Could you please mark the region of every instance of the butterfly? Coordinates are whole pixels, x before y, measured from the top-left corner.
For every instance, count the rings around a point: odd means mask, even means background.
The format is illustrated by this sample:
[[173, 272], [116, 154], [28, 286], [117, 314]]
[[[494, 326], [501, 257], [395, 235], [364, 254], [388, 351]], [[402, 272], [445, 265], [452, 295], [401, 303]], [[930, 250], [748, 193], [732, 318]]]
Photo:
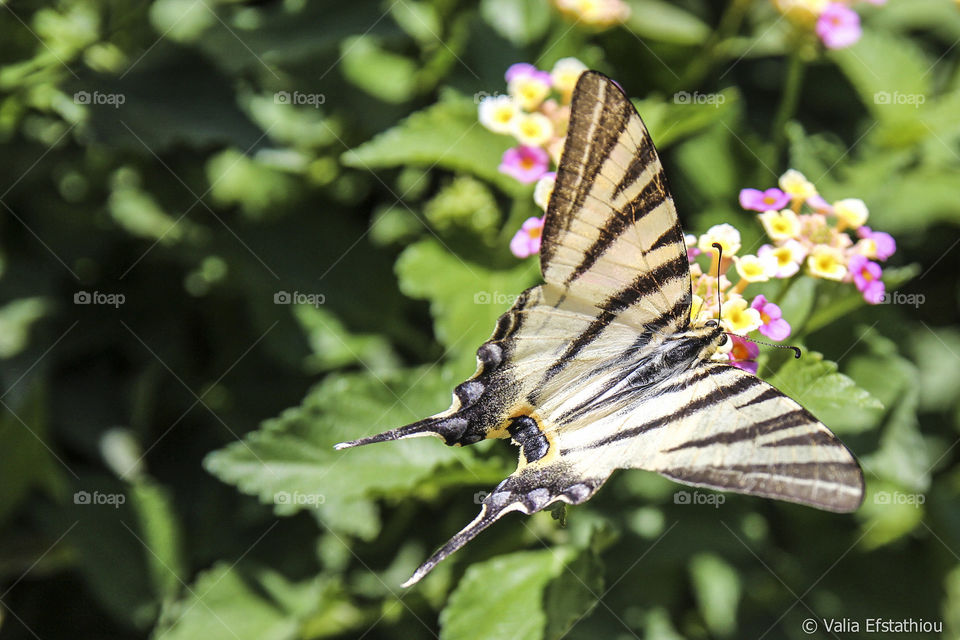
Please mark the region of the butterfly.
[[865, 495], [862, 471], [851, 452], [806, 409], [760, 378], [711, 357], [729, 336], [714, 319], [698, 324], [691, 320], [691, 278], [685, 242], [658, 154], [638, 113], [618, 85], [599, 72], [587, 71], [580, 76], [573, 94], [569, 128], [545, 218], [539, 258], [545, 283], [526, 290], [497, 322], [492, 337], [477, 349], [478, 371], [455, 389], [449, 410], [378, 435], [336, 445], [338, 449], [419, 436], [441, 437], [447, 445], [464, 446], [489, 438], [509, 438], [520, 448], [518, 468], [483, 499], [479, 515], [422, 564], [404, 586], [415, 584], [444, 559], [510, 511], [532, 514], [554, 503], [581, 504], [594, 495], [616, 469], [646, 469], [685, 484], [785, 500], [837, 512], [854, 511]]

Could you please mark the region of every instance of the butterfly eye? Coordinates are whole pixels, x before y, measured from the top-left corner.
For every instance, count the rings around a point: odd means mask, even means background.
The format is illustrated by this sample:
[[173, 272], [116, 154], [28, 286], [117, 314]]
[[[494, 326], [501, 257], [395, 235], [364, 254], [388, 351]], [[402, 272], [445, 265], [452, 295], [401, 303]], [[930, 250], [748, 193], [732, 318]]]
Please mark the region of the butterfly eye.
[[715, 320], [710, 320], [706, 321], [705, 325], [709, 327], [717, 327], [719, 323]]
[[725, 334], [723, 334], [723, 338], [721, 342], [720, 341], [720, 346], [722, 346], [726, 344], [729, 340], [729, 336]]

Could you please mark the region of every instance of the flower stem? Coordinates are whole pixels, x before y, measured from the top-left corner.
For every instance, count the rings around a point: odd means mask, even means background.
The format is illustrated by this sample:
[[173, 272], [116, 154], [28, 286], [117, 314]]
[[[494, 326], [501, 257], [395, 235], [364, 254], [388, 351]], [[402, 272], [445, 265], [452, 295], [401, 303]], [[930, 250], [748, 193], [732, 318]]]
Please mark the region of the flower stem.
[[773, 123], [771, 135], [774, 142], [774, 158], [778, 158], [786, 141], [786, 125], [796, 112], [806, 67], [804, 59], [798, 50], [794, 49], [789, 56], [783, 92]]
[[707, 75], [712, 67], [717, 51], [724, 42], [735, 35], [752, 0], [731, 0], [720, 19], [717, 28], [706, 40], [700, 53], [687, 67], [682, 74], [677, 84], [678, 89], [699, 85]]

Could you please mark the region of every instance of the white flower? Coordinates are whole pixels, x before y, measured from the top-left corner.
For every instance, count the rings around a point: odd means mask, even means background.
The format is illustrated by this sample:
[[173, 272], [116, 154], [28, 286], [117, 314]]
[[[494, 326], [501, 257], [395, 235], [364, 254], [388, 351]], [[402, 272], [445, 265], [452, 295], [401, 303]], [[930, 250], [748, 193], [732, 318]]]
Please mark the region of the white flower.
[[758, 255], [762, 258], [766, 256], [771, 256], [775, 261], [777, 266], [773, 277], [782, 278], [787, 278], [791, 277], [797, 273], [800, 265], [806, 255], [806, 250], [801, 243], [793, 239], [789, 239], [782, 245], [775, 247], [771, 245], [764, 245], [759, 248]]
[[868, 209], [863, 200], [851, 198], [838, 201], [833, 204], [833, 210], [838, 219], [843, 222], [846, 226], [856, 229], [864, 225], [868, 217], [869, 213]]
[[777, 273], [777, 263], [776, 258], [769, 254], [765, 256], [748, 255], [741, 257], [734, 257], [734, 261], [735, 267], [740, 277], [749, 282], [764, 282]]
[[532, 111], [538, 108], [545, 98], [549, 95], [550, 87], [548, 83], [536, 75], [530, 74], [523, 74], [515, 77], [508, 84], [508, 93], [515, 98], [523, 109], [528, 111]]
[[723, 254], [729, 257], [736, 253], [741, 248], [741, 240], [740, 233], [736, 228], [729, 224], [724, 223], [712, 227], [704, 234], [700, 236], [698, 246], [701, 251], [712, 254], [716, 253], [716, 249], [712, 247], [712, 243], [719, 243], [722, 248]]
[[557, 61], [551, 71], [551, 78], [553, 86], [564, 96], [569, 96], [572, 92], [581, 73], [587, 69], [586, 65], [576, 58], [568, 57]]
[[556, 172], [548, 172], [539, 179], [535, 187], [533, 197], [536, 204], [546, 212], [555, 184], [556, 178]]
[[479, 103], [478, 116], [480, 123], [488, 129], [496, 133], [507, 134], [511, 133], [513, 122], [520, 112], [519, 107], [514, 99], [506, 95], [499, 95], [485, 98]]
[[785, 209], [781, 211], [767, 211], [758, 215], [765, 230], [770, 238], [775, 241], [781, 241], [798, 237], [802, 230], [800, 220], [796, 213], [789, 209]]
[[539, 147], [543, 145], [553, 137], [554, 131], [553, 125], [549, 118], [540, 113], [531, 113], [529, 114], [520, 114], [513, 120], [512, 124], [511, 131], [514, 136], [522, 145], [527, 146]]
[[816, 187], [801, 173], [795, 169], [790, 169], [783, 174], [779, 180], [779, 187], [785, 192], [795, 199], [799, 199], [803, 201], [810, 197], [817, 195]]

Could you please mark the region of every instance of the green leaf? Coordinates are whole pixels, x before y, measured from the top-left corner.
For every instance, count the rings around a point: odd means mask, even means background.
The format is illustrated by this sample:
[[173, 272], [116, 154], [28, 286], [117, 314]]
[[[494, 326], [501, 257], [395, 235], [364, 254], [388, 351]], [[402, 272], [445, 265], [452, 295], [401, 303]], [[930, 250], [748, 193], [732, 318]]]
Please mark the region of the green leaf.
[[475, 369], [475, 353], [480, 344], [488, 339], [494, 329], [497, 318], [510, 307], [518, 295], [535, 281], [536, 263], [531, 260], [520, 262], [512, 268], [504, 270], [492, 270], [474, 263], [468, 263], [444, 248], [435, 239], [427, 239], [408, 247], [401, 255], [396, 264], [396, 270], [402, 292], [411, 297], [429, 300], [437, 337], [448, 350], [457, 370], [466, 375]]
[[682, 45], [695, 45], [703, 43], [710, 34], [710, 27], [699, 18], [674, 4], [661, 0], [629, 0], [631, 11], [630, 16], [625, 24], [628, 29], [640, 37]]
[[11, 452], [0, 467], [0, 523], [4, 522], [20, 505], [33, 488], [43, 487], [50, 491], [55, 489], [60, 485], [59, 465], [47, 443], [47, 419], [44, 398], [41, 387], [35, 386], [17, 403], [11, 396], [5, 399], [5, 406], [0, 406], [0, 450]]
[[187, 591], [188, 596], [165, 610], [154, 637], [169, 640], [204, 638], [212, 640], [289, 640], [300, 637], [298, 616], [317, 609], [332, 606], [330, 600], [325, 601], [322, 583], [317, 580], [308, 580], [301, 583], [292, 583], [276, 573], [261, 571], [248, 576], [225, 561], [200, 574], [196, 581]]
[[780, 307], [784, 317], [789, 321], [795, 333], [800, 331], [813, 309], [816, 297], [816, 289], [817, 279], [804, 275], [800, 275], [792, 280], [783, 295], [777, 299], [777, 303]]
[[32, 297], [13, 300], [0, 307], [0, 359], [11, 358], [19, 353], [28, 346], [30, 327], [46, 315], [52, 305], [45, 299], [40, 297]]
[[434, 167], [470, 173], [491, 182], [507, 193], [530, 191], [528, 187], [499, 172], [498, 168], [502, 154], [513, 143], [509, 137], [495, 134], [480, 126], [477, 119], [477, 105], [475, 101], [451, 91], [443, 92], [439, 102], [411, 115], [397, 125], [358, 147], [344, 153], [341, 158], [347, 166], [371, 170], [376, 168], [415, 166]]
[[346, 78], [360, 89], [385, 102], [394, 103], [401, 103], [410, 99], [415, 93], [417, 65], [414, 61], [381, 48], [375, 37], [368, 35], [363, 35], [345, 39], [341, 44], [341, 59], [339, 67]]
[[483, 183], [469, 176], [457, 176], [443, 187], [424, 207], [424, 214], [428, 221], [440, 232], [448, 232], [457, 228], [466, 230], [492, 241], [500, 220], [500, 213], [493, 195]]
[[699, 610], [711, 632], [720, 636], [730, 636], [736, 629], [736, 613], [741, 594], [741, 582], [736, 570], [717, 555], [702, 552], [691, 559], [689, 568]]
[[[861, 293], [850, 283], [839, 283], [820, 280], [817, 287], [818, 296], [814, 311], [810, 315], [803, 329], [803, 333], [812, 333], [823, 327], [828, 325], [858, 309], [867, 305]], [[917, 275], [920, 269], [919, 265], [914, 264], [903, 267], [884, 269], [883, 280], [888, 291], [894, 291]]]
[[880, 401], [845, 375], [838, 372], [837, 364], [823, 358], [823, 354], [813, 351], [806, 351], [800, 359], [790, 358], [767, 380], [811, 412], [832, 430], [838, 433], [848, 433], [862, 431], [875, 425], [880, 416], [883, 406]]
[[932, 76], [928, 73], [933, 63], [912, 40], [892, 34], [873, 31], [867, 29], [857, 44], [846, 49], [834, 50], [830, 55], [857, 90], [863, 103], [880, 122], [898, 125], [899, 129], [892, 142], [905, 143], [926, 135], [926, 129], [916, 121], [917, 104], [927, 100], [931, 92]]
[[[497, 557], [469, 567], [440, 616], [441, 640], [536, 640], [550, 636], [546, 634], [549, 622], [544, 603], [550, 583], [574, 567], [570, 565], [583, 554], [570, 547], [561, 547], [556, 549], [537, 551], [525, 551]], [[554, 594], [551, 604], [569, 607], [564, 611], [555, 611], [561, 618], [560, 629], [571, 623], [571, 613], [585, 610], [596, 598], [586, 589], [578, 589], [563, 595], [563, 600], [558, 600], [560, 594]], [[596, 585], [592, 577], [588, 583]]]
[[375, 497], [408, 495], [439, 466], [469, 459], [469, 452], [453, 450], [433, 439], [400, 442], [335, 452], [332, 445], [409, 423], [447, 408], [455, 380], [437, 369], [404, 370], [380, 377], [374, 374], [331, 375], [309, 392], [301, 405], [265, 422], [261, 428], [235, 443], [206, 456], [204, 467], [223, 481], [236, 485], [241, 492], [258, 496], [263, 503], [273, 505], [280, 516], [311, 508], [326, 526], [338, 532], [372, 539], [380, 528], [373, 501]]
[[310, 371], [321, 372], [356, 364], [374, 373], [382, 373], [394, 370], [399, 366], [399, 361], [386, 337], [379, 334], [364, 334], [360, 335], [349, 332], [342, 322], [330, 311], [312, 306], [300, 304], [293, 307], [294, 316], [307, 334], [307, 339], [313, 352], [307, 359], [307, 366]]
[[549, 26], [551, 14], [550, 6], [545, 2], [531, 2], [527, 0], [481, 0], [480, 11], [483, 18], [496, 32], [515, 45], [524, 46], [542, 37]]
[[960, 394], [960, 331], [953, 327], [935, 328], [924, 324], [922, 329], [916, 329], [911, 337], [911, 350], [914, 362], [918, 363], [917, 372], [919, 376], [920, 406], [924, 411], [933, 412], [945, 411], [956, 405]]
[[635, 106], [647, 126], [658, 149], [662, 149], [679, 140], [707, 129], [739, 109], [740, 93], [734, 88], [728, 88], [716, 93], [707, 93], [680, 91], [670, 96], [667, 100], [657, 97], [634, 101]]
[[182, 581], [186, 576], [180, 526], [170, 491], [157, 483], [147, 480], [135, 482], [131, 486], [131, 504], [137, 516], [141, 540], [148, 551], [145, 555], [146, 561], [155, 592], [159, 599], [171, 598], [180, 591]]

